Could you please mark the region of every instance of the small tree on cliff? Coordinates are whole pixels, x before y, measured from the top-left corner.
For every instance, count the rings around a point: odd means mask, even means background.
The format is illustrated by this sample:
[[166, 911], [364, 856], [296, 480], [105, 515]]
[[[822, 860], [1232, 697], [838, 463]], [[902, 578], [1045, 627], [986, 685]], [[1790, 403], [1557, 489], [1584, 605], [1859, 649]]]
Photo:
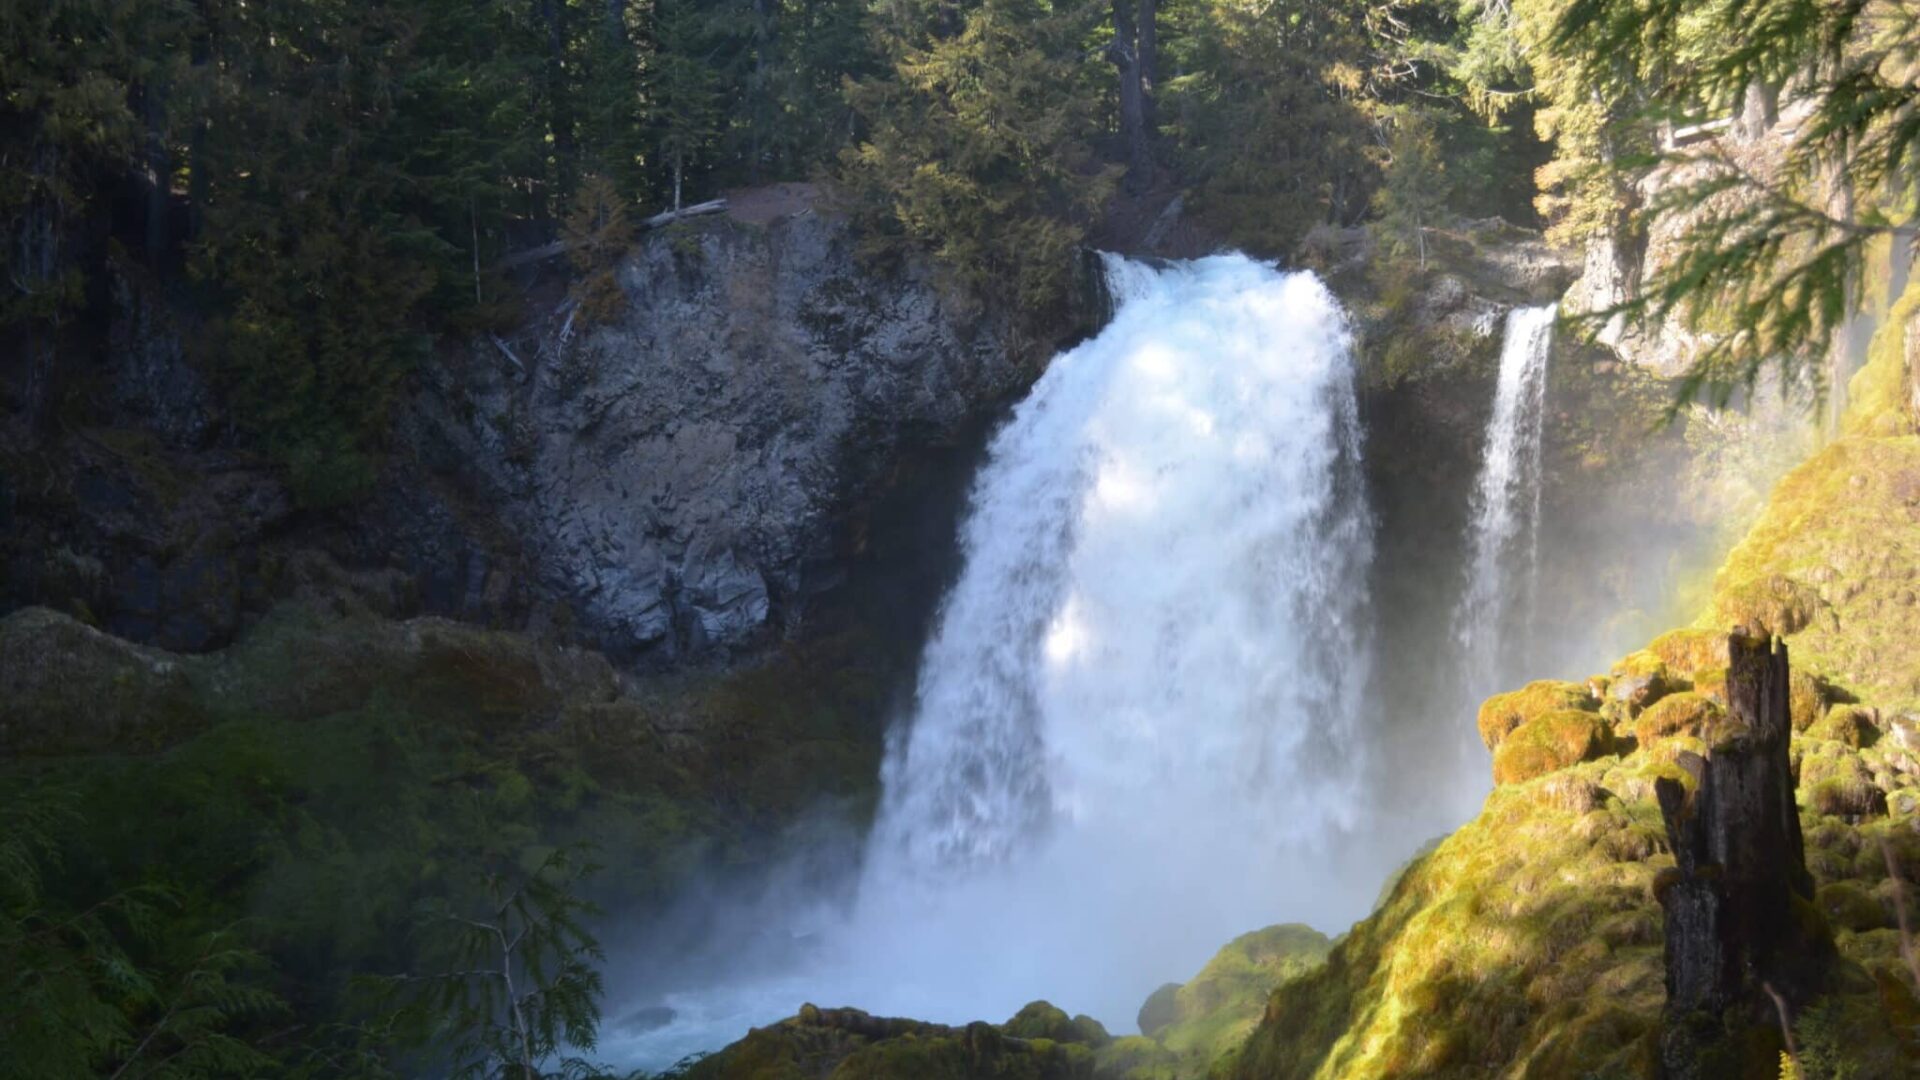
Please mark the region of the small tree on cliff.
[[1445, 166], [1431, 123], [1416, 109], [1404, 109], [1396, 116], [1389, 142], [1390, 156], [1383, 185], [1375, 197], [1381, 233], [1390, 251], [1401, 255], [1410, 249], [1417, 252], [1420, 269], [1426, 269], [1426, 230], [1434, 225], [1444, 213], [1448, 192]]

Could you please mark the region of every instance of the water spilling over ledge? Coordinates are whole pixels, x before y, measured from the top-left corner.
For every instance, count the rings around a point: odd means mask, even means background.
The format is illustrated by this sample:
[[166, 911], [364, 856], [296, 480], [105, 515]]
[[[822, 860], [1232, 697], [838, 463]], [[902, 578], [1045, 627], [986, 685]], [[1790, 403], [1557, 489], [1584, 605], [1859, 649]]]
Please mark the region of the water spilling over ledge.
[[1231, 255], [1155, 266], [1106, 257], [1117, 314], [1101, 335], [1056, 358], [995, 439], [974, 487], [962, 539], [964, 566], [925, 649], [914, 705], [892, 731], [880, 805], [852, 910], [816, 914], [805, 961], [779, 976], [667, 999], [685, 1020], [644, 1038], [665, 1047], [716, 1046], [811, 999], [948, 1022], [1001, 1017], [1042, 995], [1128, 1031], [1139, 1003], [1162, 981], [1193, 970], [1224, 941], [1251, 927], [1292, 919], [1337, 928], [1364, 913], [1384, 866], [1342, 872], [1351, 837], [1367, 827], [1366, 801], [1355, 797], [1367, 762], [1360, 699], [1370, 659], [1366, 583], [1373, 528], [1363, 489], [1351, 343], [1344, 313], [1318, 278]]

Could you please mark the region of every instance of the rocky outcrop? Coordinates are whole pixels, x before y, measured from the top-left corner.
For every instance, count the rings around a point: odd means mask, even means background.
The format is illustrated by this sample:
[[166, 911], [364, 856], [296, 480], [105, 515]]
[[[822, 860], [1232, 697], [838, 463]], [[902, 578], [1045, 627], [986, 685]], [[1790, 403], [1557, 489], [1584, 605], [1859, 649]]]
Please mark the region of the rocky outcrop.
[[856, 262], [853, 239], [839, 220], [808, 210], [756, 227], [720, 218], [646, 241], [619, 270], [625, 305], [611, 323], [589, 327], [563, 302], [514, 338], [486, 342], [465, 369], [445, 372], [421, 396], [404, 436], [499, 518], [528, 558], [537, 596], [548, 606], [564, 604], [601, 645], [618, 655], [665, 659], [723, 652], [801, 623], [809, 595], [836, 584], [849, 510], [871, 494], [911, 447], [953, 439], [1033, 374], [1010, 327], [949, 295], [926, 267], [909, 264], [881, 274]]
[[[979, 1022], [956, 1026], [873, 1016], [857, 1009], [803, 1005], [795, 1017], [750, 1032], [744, 1039], [690, 1066], [683, 1074], [690, 1080], [803, 1080], [822, 1076], [845, 1080], [903, 1080], [908, 1077], [942, 1077], [965, 1080], [1017, 1077], [1045, 1080], [1119, 1080], [1121, 1073], [1103, 1066], [1095, 1053], [1110, 1043], [1105, 1031], [1087, 1017], [1069, 1022], [1062, 1011], [1044, 1002], [1034, 1002], [1002, 1026]], [[1046, 1030], [1033, 1030], [1038, 1021]]]
[[[817, 210], [811, 188], [787, 184], [776, 201], [744, 199], [740, 216], [703, 218], [646, 236], [618, 270], [623, 303], [608, 323], [590, 326], [552, 282], [532, 281], [522, 330], [442, 352], [401, 410], [381, 476], [367, 500], [327, 513], [299, 508], [270, 465], [237, 444], [185, 346], [193, 330], [135, 270], [117, 279], [98, 379], [105, 391], [87, 426], [34, 427], [0, 416], [0, 610], [36, 603], [60, 609], [133, 641], [193, 652], [221, 647], [278, 600], [298, 591], [339, 595], [389, 617], [438, 614], [594, 644], [621, 662], [655, 667], [729, 656], [792, 632], [870, 562], [886, 501], [933, 504], [932, 519], [950, 524], [964, 489], [957, 482], [992, 417], [1096, 303], [1079, 303], [1042, 342], [944, 286], [928, 264], [865, 265], [843, 220]], [[945, 565], [936, 550], [891, 553], [922, 568]]]

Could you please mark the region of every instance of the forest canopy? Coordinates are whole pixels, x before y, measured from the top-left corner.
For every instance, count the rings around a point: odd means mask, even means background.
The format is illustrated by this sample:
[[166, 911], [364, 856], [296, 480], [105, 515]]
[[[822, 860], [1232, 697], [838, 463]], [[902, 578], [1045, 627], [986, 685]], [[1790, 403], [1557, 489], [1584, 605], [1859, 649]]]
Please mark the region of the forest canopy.
[[[192, 339], [239, 428], [275, 457], [309, 505], [349, 500], [370, 482], [393, 399], [440, 339], [511, 325], [522, 290], [501, 262], [598, 221], [599, 264], [576, 267], [604, 310], [613, 235], [604, 227], [771, 180], [827, 179], [857, 220], [869, 254], [932, 253], [960, 284], [1043, 320], [1065, 295], [1075, 250], [1182, 197], [1189, 213], [1222, 243], [1284, 258], [1314, 226], [1375, 222], [1382, 241], [1422, 262], [1425, 232], [1444, 214], [1501, 215], [1571, 243], [1645, 236], [1651, 221], [1738, 190], [1741, 210], [1695, 222], [1695, 243], [1630, 302], [1638, 318], [1730, 313], [1736, 325], [1701, 367], [1702, 382], [1745, 378], [1766, 358], [1818, 353], [1859, 288], [1858, 251], [1911, 217], [1913, 8], [1903, 0], [1725, 0], [1712, 4], [1602, 0], [392, 0], [0, 0], [0, 214], [9, 242], [0, 318], [29, 360], [29, 410], [47, 416], [71, 358], [99, 348], [97, 314], [120, 280], [154, 280], [203, 327]], [[1635, 185], [1669, 160], [1658, 133], [1694, 114], [1777, 110], [1781, 96], [1820, 104], [1779, 183], [1711, 162], [1661, 203], [1643, 205]]]

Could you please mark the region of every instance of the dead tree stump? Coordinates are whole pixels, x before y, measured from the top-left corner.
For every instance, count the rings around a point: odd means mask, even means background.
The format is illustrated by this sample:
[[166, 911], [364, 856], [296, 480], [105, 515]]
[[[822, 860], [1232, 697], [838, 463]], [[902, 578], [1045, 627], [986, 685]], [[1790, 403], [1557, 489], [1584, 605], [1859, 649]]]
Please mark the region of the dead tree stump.
[[1790, 757], [1789, 670], [1786, 644], [1736, 633], [1730, 637], [1727, 690], [1732, 724], [1713, 735], [1705, 757], [1683, 752], [1678, 763], [1694, 778], [1693, 792], [1671, 777], [1658, 780], [1656, 792], [1677, 866], [1661, 873], [1654, 886], [1665, 913], [1666, 1002], [1661, 1041], [1662, 1072], [1673, 1080], [1741, 1075], [1778, 1052], [1781, 1021], [1774, 994], [1790, 1009], [1804, 1008], [1821, 990], [1836, 954], [1829, 933], [1812, 906], [1813, 882], [1806, 868]]

